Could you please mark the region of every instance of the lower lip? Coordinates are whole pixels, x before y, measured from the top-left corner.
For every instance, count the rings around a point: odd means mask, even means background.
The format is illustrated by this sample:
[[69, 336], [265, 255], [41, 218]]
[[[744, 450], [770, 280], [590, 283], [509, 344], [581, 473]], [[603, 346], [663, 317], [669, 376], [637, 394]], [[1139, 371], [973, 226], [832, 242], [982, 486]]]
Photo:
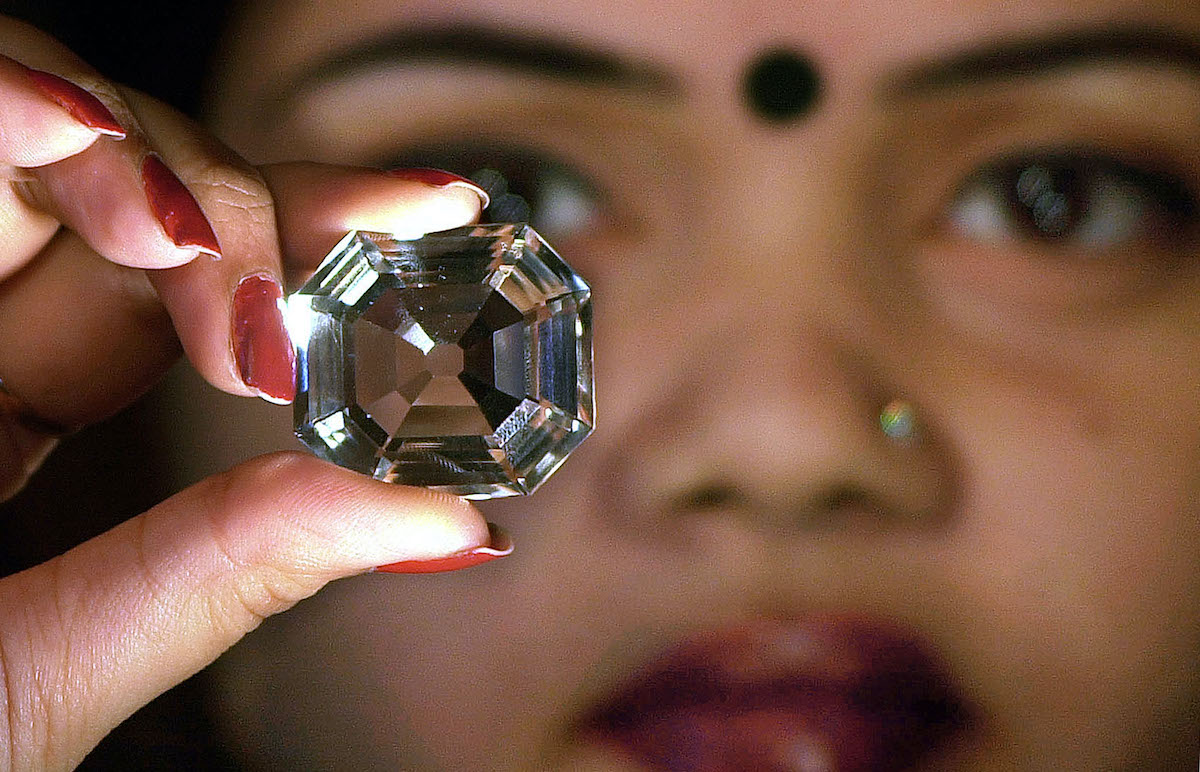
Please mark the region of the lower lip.
[[855, 617], [824, 616], [799, 620], [760, 620], [694, 637], [666, 654], [591, 716], [585, 724], [587, 738], [628, 759], [652, 768], [677, 772], [774, 772], [905, 769], [927, 756], [968, 724], [967, 709], [949, 686], [943, 671], [918, 638], [886, 624]]

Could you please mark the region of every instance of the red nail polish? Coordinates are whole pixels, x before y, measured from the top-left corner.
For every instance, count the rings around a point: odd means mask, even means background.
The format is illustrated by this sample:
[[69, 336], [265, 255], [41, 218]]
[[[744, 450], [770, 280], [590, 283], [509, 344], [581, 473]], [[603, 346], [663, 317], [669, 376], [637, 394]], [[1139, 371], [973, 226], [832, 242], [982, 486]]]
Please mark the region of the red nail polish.
[[127, 134], [115, 117], [99, 99], [84, 89], [56, 75], [42, 71], [27, 69], [28, 76], [37, 88], [66, 110], [78, 122], [99, 133], [123, 139]]
[[296, 363], [294, 348], [285, 326], [281, 306], [282, 290], [278, 282], [268, 276], [256, 275], [242, 279], [235, 291], [233, 302], [233, 325], [232, 336], [237, 367], [244, 382], [270, 400], [283, 403], [291, 402], [295, 397]]
[[481, 208], [486, 208], [490, 202], [490, 198], [486, 191], [470, 179], [446, 171], [429, 168], [406, 168], [402, 169], [391, 169], [386, 172], [389, 176], [423, 183], [437, 188], [452, 186], [468, 187], [481, 198]]
[[167, 235], [178, 247], [195, 249], [219, 258], [221, 254], [220, 246], [209, 222], [195, 199], [179, 179], [162, 161], [158, 156], [152, 154], [147, 156], [142, 165], [142, 174], [145, 193], [155, 215], [162, 224]]
[[429, 560], [414, 560], [398, 562], [374, 568], [376, 572], [414, 574], [452, 571], [473, 566], [512, 554], [513, 546], [511, 539], [505, 531], [494, 523], [488, 523], [490, 540], [488, 545], [466, 550], [446, 557]]

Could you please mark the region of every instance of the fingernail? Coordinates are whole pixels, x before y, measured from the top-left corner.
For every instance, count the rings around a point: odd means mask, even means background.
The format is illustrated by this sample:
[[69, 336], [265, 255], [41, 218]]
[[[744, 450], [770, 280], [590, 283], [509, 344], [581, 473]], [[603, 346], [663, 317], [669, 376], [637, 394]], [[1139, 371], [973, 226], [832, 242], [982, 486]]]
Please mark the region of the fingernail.
[[232, 336], [236, 362], [243, 382], [268, 400], [279, 403], [288, 403], [294, 399], [296, 362], [294, 349], [284, 323], [282, 308], [282, 288], [273, 278], [263, 275], [245, 277], [236, 288], [233, 301], [233, 327]]
[[377, 572], [412, 574], [443, 572], [458, 570], [494, 560], [511, 554], [513, 546], [510, 536], [499, 526], [489, 522], [489, 544], [460, 552], [449, 556], [430, 560], [417, 560], [403, 561], [381, 566], [373, 569]]
[[446, 171], [429, 168], [387, 169], [387, 175], [401, 179], [419, 182], [438, 188], [455, 186], [468, 188], [477, 194], [481, 201], [481, 209], [485, 209], [490, 203], [490, 198], [487, 192], [472, 180]]
[[211, 225], [195, 199], [179, 179], [162, 161], [157, 155], [152, 154], [147, 156], [142, 165], [142, 175], [145, 192], [151, 208], [168, 236], [176, 246], [198, 250], [217, 258], [221, 257], [221, 249]]
[[28, 76], [35, 86], [69, 113], [78, 122], [99, 133], [119, 138], [125, 138], [126, 132], [108, 108], [94, 95], [82, 88], [56, 75], [42, 71], [27, 69]]

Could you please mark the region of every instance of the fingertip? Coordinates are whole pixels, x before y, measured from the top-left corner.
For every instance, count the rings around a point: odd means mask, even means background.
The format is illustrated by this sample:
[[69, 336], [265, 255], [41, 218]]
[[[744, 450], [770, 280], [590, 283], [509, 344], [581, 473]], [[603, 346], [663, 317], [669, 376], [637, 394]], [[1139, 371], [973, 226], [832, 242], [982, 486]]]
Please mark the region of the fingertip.
[[113, 261], [128, 267], [151, 270], [176, 268], [193, 263], [206, 254], [202, 250], [190, 247], [168, 247], [157, 251], [151, 256], [144, 256], [140, 259], [132, 260], [122, 255], [110, 257]]
[[441, 573], [460, 570], [496, 560], [511, 554], [513, 550], [513, 544], [509, 534], [496, 523], [487, 523], [489, 535], [487, 542], [458, 551], [450, 555], [425, 559], [399, 561], [375, 567], [372, 572], [403, 574]]
[[[0, 162], [21, 168], [36, 168], [55, 163], [83, 152], [114, 127], [114, 123], [104, 119], [92, 104], [84, 105], [84, 98], [75, 93], [74, 100], [83, 111], [82, 115], [70, 112], [71, 90], [83, 91], [58, 76], [30, 69], [16, 60], [0, 55]], [[99, 120], [103, 128], [91, 125]], [[100, 111], [107, 111], [101, 104]]]
[[382, 482], [297, 451], [283, 451], [254, 459], [231, 470], [200, 490], [199, 500], [238, 504], [237, 508], [214, 512], [231, 547], [244, 565], [270, 565], [286, 573], [304, 572], [330, 580], [359, 573], [377, 566], [406, 561], [424, 562], [460, 558], [472, 552], [498, 557], [512, 546], [506, 536], [494, 534], [476, 506], [443, 492]]
[[384, 172], [392, 177], [422, 183], [438, 189], [453, 188], [458, 188], [469, 190], [479, 198], [479, 206], [480, 210], [486, 209], [490, 202], [490, 197], [486, 190], [468, 178], [439, 169], [427, 168], [400, 168], [390, 169]]
[[82, 237], [96, 252], [115, 264], [138, 269], [170, 269], [190, 264], [213, 245], [201, 240], [183, 237], [171, 230], [181, 221], [186, 221], [186, 210], [172, 197], [156, 195], [159, 191], [157, 174], [152, 179], [141, 172], [148, 167], [141, 160], [130, 157], [133, 145], [106, 142], [93, 144], [87, 150], [48, 166], [34, 170], [35, 183], [22, 188], [23, 196], [33, 209], [50, 214]]
[[427, 234], [462, 226], [478, 220], [486, 194], [472, 184], [453, 182], [437, 186], [397, 176], [388, 171], [386, 178], [397, 181], [390, 186], [377, 186], [365, 182], [361, 193], [346, 210], [340, 225], [343, 232], [353, 230], [376, 231], [392, 234], [400, 240], [417, 239]]
[[126, 138], [127, 133], [115, 116], [97, 97], [83, 88], [55, 74], [39, 70], [27, 69], [26, 73], [31, 82], [44, 94], [68, 112], [71, 117], [84, 126], [100, 134], [106, 135], [118, 140]]
[[482, 211], [483, 198], [475, 184], [458, 177], [435, 186], [424, 179], [408, 179], [403, 173], [370, 168], [352, 168], [303, 163], [286, 163], [260, 168], [276, 200], [280, 236], [287, 256], [295, 267], [313, 269], [347, 231], [360, 230], [391, 233], [402, 239], [416, 239], [428, 233], [463, 226], [477, 221]]

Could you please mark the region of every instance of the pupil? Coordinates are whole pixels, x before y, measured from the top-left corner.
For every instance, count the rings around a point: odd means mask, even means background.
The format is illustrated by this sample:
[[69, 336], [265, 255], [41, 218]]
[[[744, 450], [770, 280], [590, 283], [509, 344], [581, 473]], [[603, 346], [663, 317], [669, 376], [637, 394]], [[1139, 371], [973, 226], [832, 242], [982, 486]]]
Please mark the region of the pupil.
[[1013, 181], [1009, 193], [1010, 205], [1017, 219], [1028, 231], [1044, 237], [1059, 238], [1068, 234], [1077, 226], [1079, 218], [1086, 208], [1079, 174], [1077, 170], [1066, 165], [1030, 164], [1021, 166], [1016, 174], [1007, 176]]

